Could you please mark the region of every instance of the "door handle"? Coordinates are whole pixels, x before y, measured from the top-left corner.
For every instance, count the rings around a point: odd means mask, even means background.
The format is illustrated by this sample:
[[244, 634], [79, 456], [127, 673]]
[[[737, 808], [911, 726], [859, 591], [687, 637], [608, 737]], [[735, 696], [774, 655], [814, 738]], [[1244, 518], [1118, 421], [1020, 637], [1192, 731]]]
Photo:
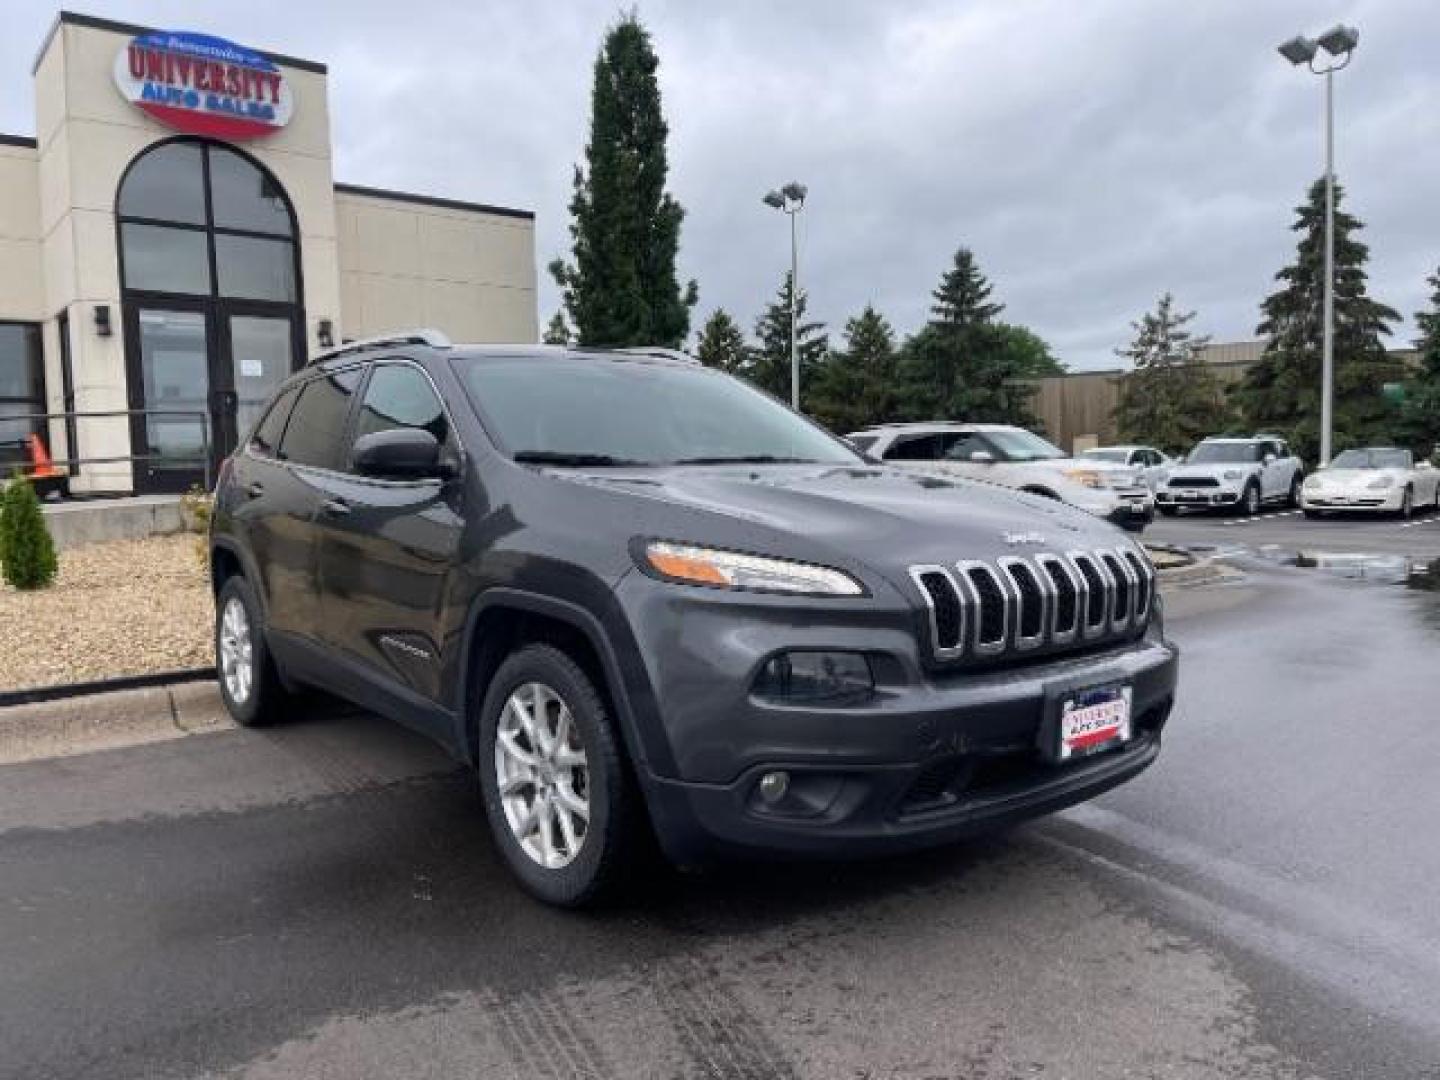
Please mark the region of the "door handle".
[[348, 515], [351, 511], [351, 507], [349, 503], [342, 499], [338, 498], [325, 499], [321, 504], [321, 511], [329, 515], [336, 516], [341, 516]]

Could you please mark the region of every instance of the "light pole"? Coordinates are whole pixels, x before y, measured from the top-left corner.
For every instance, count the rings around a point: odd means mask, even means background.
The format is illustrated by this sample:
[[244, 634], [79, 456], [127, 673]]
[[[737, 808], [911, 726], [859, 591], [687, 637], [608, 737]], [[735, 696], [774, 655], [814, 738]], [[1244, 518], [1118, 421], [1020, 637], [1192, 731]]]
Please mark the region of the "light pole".
[[[1358, 30], [1342, 25], [1337, 25], [1315, 39], [1298, 36], [1279, 46], [1279, 52], [1294, 65], [1306, 65], [1311, 72], [1325, 77], [1325, 200], [1321, 437], [1320, 464], [1329, 464], [1332, 448], [1334, 372], [1334, 169], [1333, 74], [1348, 65], [1358, 44]], [[1317, 67], [1315, 62], [1321, 48], [1332, 58], [1325, 66]]]
[[797, 333], [798, 255], [796, 228], [796, 215], [802, 210], [808, 189], [798, 182], [792, 181], [781, 188], [767, 193], [762, 200], [765, 204], [785, 213], [790, 218], [791, 246], [790, 300], [791, 405], [793, 410], [799, 411], [799, 390], [800, 374]]

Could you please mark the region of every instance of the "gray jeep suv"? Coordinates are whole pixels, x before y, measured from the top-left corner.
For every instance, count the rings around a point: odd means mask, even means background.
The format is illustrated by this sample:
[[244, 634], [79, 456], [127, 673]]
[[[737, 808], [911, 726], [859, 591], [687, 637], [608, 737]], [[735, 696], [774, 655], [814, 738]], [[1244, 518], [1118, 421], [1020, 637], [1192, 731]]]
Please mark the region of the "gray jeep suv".
[[453, 346], [427, 331], [336, 349], [291, 378], [220, 473], [212, 531], [217, 660], [225, 703], [242, 724], [283, 717], [293, 689], [318, 686], [413, 726], [475, 770], [497, 846], [522, 883], [550, 903], [581, 905], [616, 883], [651, 833], [673, 862], [695, 865], [716, 856], [859, 856], [938, 844], [1079, 802], [1134, 776], [1155, 760], [1176, 687], [1176, 649], [1165, 641], [1153, 570], [1144, 552], [1118, 529], [1053, 501], [871, 464], [848, 446], [744, 383], [666, 351]]

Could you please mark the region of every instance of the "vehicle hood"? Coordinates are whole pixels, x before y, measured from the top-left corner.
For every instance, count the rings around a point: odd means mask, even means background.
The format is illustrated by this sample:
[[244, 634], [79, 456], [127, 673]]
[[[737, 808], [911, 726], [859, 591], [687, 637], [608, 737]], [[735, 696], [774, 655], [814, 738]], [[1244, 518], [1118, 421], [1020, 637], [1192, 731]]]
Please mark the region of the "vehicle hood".
[[1324, 469], [1312, 475], [1312, 482], [1318, 486], [1324, 487], [1364, 489], [1372, 482], [1383, 477], [1388, 477], [1394, 485], [1404, 483], [1408, 478], [1408, 471], [1396, 468], [1380, 468], [1378, 469]]
[[[631, 519], [637, 533], [683, 541], [749, 546], [753, 550], [785, 556], [853, 560], [890, 571], [916, 564], [1030, 552], [1116, 545], [1125, 539], [1119, 529], [1056, 501], [1027, 495], [993, 485], [882, 466], [717, 466], [626, 470], [564, 471], [568, 480], [638, 500]], [[663, 510], [683, 508], [722, 518], [731, 527], [711, 532], [708, 521], [679, 519]], [[817, 550], [809, 556], [791, 553], [804, 549]]]

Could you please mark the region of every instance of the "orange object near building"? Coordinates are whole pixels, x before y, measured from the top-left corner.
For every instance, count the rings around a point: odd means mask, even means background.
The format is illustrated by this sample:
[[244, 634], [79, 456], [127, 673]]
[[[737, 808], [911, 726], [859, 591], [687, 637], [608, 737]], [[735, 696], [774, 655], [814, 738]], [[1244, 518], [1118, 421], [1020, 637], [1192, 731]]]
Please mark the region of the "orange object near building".
[[60, 470], [55, 466], [41, 437], [36, 434], [31, 434], [26, 439], [31, 461], [31, 468], [30, 475], [35, 478], [60, 476]]

